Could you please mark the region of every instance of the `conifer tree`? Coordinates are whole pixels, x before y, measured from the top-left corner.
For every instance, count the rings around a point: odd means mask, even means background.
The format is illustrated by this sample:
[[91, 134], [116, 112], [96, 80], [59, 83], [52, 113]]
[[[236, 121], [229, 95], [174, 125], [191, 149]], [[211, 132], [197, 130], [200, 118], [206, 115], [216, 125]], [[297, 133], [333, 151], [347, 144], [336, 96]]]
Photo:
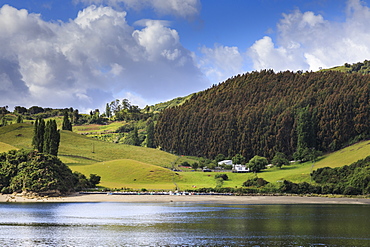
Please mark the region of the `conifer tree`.
[[55, 120], [51, 120], [50, 129], [51, 127], [51, 132], [50, 149], [50, 154], [53, 155], [57, 156], [59, 147], [60, 139], [60, 134], [58, 129], [57, 131], [57, 125]]
[[57, 156], [58, 152], [59, 145], [60, 139], [60, 134], [58, 130], [57, 129], [56, 121], [54, 120], [49, 120], [46, 125], [45, 129], [44, 140], [43, 151], [44, 153], [53, 155]]
[[62, 127], [62, 130], [67, 130], [72, 131], [72, 124], [70, 120], [69, 119], [68, 112], [66, 111], [64, 111], [64, 115]]
[[17, 119], [17, 123], [23, 123], [23, 119], [21, 115], [18, 115]]
[[156, 147], [155, 146], [154, 141], [154, 125], [153, 121], [150, 121], [147, 127], [147, 147], [152, 148]]
[[41, 118], [37, 118], [34, 125], [34, 134], [32, 142], [33, 147], [39, 151], [39, 152], [43, 152], [44, 142], [45, 123], [43, 119]]
[[111, 109], [108, 103], [107, 102], [106, 107], [105, 113], [107, 118], [109, 119], [111, 116]]

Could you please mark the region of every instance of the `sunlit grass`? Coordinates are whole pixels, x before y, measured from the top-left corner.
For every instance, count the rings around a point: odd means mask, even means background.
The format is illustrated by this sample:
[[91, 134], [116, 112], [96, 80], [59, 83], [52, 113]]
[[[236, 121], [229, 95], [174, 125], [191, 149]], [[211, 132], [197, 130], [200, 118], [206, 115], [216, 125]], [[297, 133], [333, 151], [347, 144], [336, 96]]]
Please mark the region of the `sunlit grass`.
[[100, 134], [103, 133], [110, 133], [114, 132], [120, 127], [126, 123], [125, 121], [116, 121], [105, 125], [92, 124], [84, 125], [79, 125], [73, 126], [73, 132], [81, 134], [92, 133]]
[[[58, 157], [73, 170], [82, 172], [87, 176], [94, 173], [102, 177], [102, 185], [110, 188], [157, 189], [173, 190], [177, 186], [181, 189], [190, 189], [206, 187], [213, 188], [217, 185], [214, 172], [209, 173], [200, 171], [174, 172], [167, 168], [178, 167], [184, 160], [191, 164], [197, 160], [193, 157], [178, 156], [165, 152], [156, 149], [104, 142], [68, 131], [61, 131], [61, 139]], [[370, 141], [363, 141], [333, 153], [325, 155], [316, 163], [308, 162], [302, 164], [294, 163], [288, 166], [284, 166], [280, 169], [275, 167], [264, 170], [258, 174], [248, 173], [242, 173], [220, 172], [228, 174], [229, 179], [223, 183], [223, 187], [241, 187], [245, 181], [256, 176], [263, 178], [272, 183], [285, 180], [289, 180], [293, 182], [310, 182], [310, 173], [314, 170], [323, 167], [338, 167], [351, 164], [370, 155]], [[11, 149], [32, 149], [33, 125], [29, 123], [7, 125], [0, 128], [0, 152], [5, 152]]]
[[181, 175], [165, 168], [129, 159], [123, 159], [119, 160], [115, 160], [96, 163], [92, 165], [82, 166], [74, 165], [69, 167], [74, 171], [78, 171], [84, 174], [98, 174], [101, 178], [101, 186], [112, 188], [123, 188], [121, 187], [136, 189], [146, 188], [147, 189], [173, 189], [174, 185], [173, 181], [179, 179]]
[[360, 142], [340, 150], [330, 154], [324, 156], [320, 161], [316, 162], [314, 167], [315, 169], [325, 167], [340, 167], [345, 165], [349, 165], [353, 163], [370, 155], [370, 141], [364, 141]]
[[3, 152], [7, 152], [11, 150], [15, 150], [19, 149], [15, 147], [6, 143], [0, 142], [0, 153]]

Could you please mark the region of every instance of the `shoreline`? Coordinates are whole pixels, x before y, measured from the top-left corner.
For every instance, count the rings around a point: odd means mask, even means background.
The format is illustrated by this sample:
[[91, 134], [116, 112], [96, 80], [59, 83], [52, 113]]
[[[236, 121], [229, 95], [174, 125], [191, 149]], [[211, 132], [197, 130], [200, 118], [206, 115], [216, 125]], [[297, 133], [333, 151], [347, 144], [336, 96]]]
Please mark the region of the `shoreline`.
[[370, 198], [348, 198], [344, 197], [336, 198], [323, 197], [303, 196], [252, 196], [248, 195], [244, 196], [226, 195], [113, 195], [108, 193], [106, 194], [80, 194], [76, 193], [72, 195], [60, 197], [43, 197], [29, 198], [20, 196], [8, 195], [0, 195], [0, 203], [23, 203], [46, 202], [67, 202], [74, 203], [78, 202], [82, 203], [97, 202], [111, 202], [134, 203], [175, 203], [179, 202], [184, 203], [213, 204], [234, 204], [257, 205], [289, 204], [347, 204], [370, 205]]

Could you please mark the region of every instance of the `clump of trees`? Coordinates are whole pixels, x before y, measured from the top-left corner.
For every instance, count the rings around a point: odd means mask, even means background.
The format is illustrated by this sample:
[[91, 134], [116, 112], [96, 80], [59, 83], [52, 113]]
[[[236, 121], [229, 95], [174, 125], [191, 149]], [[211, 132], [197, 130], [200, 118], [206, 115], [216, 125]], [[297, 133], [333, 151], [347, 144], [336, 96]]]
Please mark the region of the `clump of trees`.
[[48, 120], [45, 125], [45, 121], [43, 119], [39, 118], [35, 121], [34, 128], [34, 134], [32, 142], [33, 147], [37, 150], [42, 153], [49, 154], [56, 156], [57, 156], [59, 147], [60, 138], [60, 134], [55, 120]]
[[13, 150], [6, 153], [0, 153], [0, 193], [9, 193], [26, 191], [30, 192], [43, 193], [49, 192], [54, 194], [59, 193], [63, 194], [82, 189], [93, 187], [100, 182], [100, 177], [95, 174], [91, 174], [88, 180], [83, 174], [77, 173], [72, 173], [69, 167], [64, 164], [55, 156], [42, 153], [37, 151], [17, 150], [19, 151]]
[[88, 178], [83, 174], [79, 172], [74, 172], [73, 174], [75, 177], [76, 182], [75, 187], [74, 189], [78, 191], [84, 190], [90, 188], [95, 188], [98, 183], [99, 185], [101, 178], [101, 177], [96, 174], [90, 174], [90, 177]]
[[251, 186], [257, 187], [261, 187], [267, 185], [269, 182], [263, 179], [264, 178], [259, 178], [256, 176], [255, 178], [249, 179], [243, 183], [243, 186], [246, 187], [253, 187]]
[[26, 191], [40, 192], [53, 191], [59, 191], [62, 193], [66, 193], [71, 192], [74, 188], [75, 182], [75, 178], [72, 173], [72, 171], [55, 156], [41, 153], [37, 151], [27, 151], [23, 150], [17, 151], [12, 150], [7, 153], [0, 154], [0, 187], [2, 193], [8, 193]]
[[357, 161], [350, 165], [336, 168], [331, 168], [327, 167], [318, 169], [312, 172], [311, 176], [314, 181], [321, 186], [323, 192], [327, 194], [340, 194], [353, 195], [370, 194], [370, 155], [364, 159]]

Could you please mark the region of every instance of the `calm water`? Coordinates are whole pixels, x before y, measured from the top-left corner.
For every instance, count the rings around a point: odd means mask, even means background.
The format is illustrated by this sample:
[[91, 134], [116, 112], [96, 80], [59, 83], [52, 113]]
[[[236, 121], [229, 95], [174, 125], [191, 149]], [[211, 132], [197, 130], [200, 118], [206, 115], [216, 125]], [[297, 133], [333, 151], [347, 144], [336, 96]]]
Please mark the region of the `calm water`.
[[178, 203], [36, 203], [34, 204], [0, 204], [0, 246], [7, 246], [330, 246], [370, 246], [370, 206], [352, 205], [223, 205]]

